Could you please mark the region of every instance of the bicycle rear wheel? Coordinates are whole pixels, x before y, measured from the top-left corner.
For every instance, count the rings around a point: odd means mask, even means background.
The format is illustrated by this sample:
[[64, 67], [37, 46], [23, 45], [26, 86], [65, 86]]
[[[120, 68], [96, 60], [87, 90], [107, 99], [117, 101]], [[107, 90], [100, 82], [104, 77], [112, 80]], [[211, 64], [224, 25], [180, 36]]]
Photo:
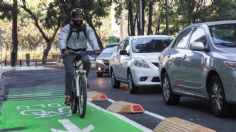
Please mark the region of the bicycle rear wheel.
[[85, 116], [87, 103], [87, 83], [85, 75], [81, 75], [79, 81], [79, 86], [80, 94], [78, 98], [78, 104], [79, 102], [78, 108], [79, 114], [82, 119], [84, 116]]
[[72, 114], [76, 114], [78, 105], [78, 96], [77, 98], [76, 91], [75, 80], [73, 80], [72, 86], [71, 99], [71, 110]]

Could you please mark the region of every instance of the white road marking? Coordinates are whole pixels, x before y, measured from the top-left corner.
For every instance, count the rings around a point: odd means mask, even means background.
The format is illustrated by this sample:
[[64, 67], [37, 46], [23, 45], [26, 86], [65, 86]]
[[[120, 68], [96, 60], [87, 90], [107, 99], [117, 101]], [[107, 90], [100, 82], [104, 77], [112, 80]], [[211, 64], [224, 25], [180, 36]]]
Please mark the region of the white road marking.
[[90, 102], [87, 102], [88, 104], [96, 108], [97, 109], [109, 114], [110, 114], [128, 123], [140, 129], [145, 132], [152, 132], [154, 131], [150, 129], [137, 123], [132, 120], [129, 119], [122, 115], [115, 113], [111, 112], [96, 105]]
[[81, 129], [70, 121], [71, 120], [65, 119], [61, 119], [63, 120], [58, 120], [60, 124], [61, 123], [66, 129], [66, 131], [59, 130], [55, 129], [51, 129], [52, 132], [89, 132], [95, 128], [93, 125], [89, 125], [89, 126], [83, 129]]
[[154, 117], [162, 120], [166, 118], [162, 116], [151, 112], [145, 110], [144, 113], [146, 114]]

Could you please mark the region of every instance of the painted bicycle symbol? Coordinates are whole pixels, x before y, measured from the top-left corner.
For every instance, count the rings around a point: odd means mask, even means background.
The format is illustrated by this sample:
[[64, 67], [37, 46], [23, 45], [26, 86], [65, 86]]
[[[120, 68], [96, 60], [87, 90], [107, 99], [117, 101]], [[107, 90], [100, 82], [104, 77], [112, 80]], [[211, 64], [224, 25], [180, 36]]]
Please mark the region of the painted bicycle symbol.
[[51, 104], [43, 105], [45, 104], [41, 104], [26, 106], [17, 106], [17, 109], [20, 110], [20, 114], [25, 116], [30, 115], [31, 115], [35, 118], [48, 118], [58, 116], [70, 116], [72, 115], [70, 111], [70, 107], [62, 105], [58, 103], [49, 103]]

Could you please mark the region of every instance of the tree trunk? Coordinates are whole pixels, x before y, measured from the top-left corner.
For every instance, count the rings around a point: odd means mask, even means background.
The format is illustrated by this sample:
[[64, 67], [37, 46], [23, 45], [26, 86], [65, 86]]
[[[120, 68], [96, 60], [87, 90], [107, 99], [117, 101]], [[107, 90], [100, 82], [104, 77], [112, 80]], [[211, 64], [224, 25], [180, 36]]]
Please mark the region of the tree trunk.
[[[138, 17], [137, 20], [137, 30], [139, 36], [141, 34], [140, 23], [140, 17]], [[138, 14], [140, 14], [139, 12]]]
[[157, 19], [157, 24], [155, 25], [157, 25], [156, 29], [155, 34], [160, 34], [160, 25], [162, 20], [160, 16], [158, 20]]
[[[135, 15], [134, 24], [134, 32], [136, 32], [135, 26], [136, 28], [136, 21], [137, 23], [138, 24], [137, 20], [138, 22], [137, 18], [138, 20], [138, 9]], [[137, 29], [138, 31], [138, 26]]]
[[97, 39], [98, 45], [100, 50], [104, 50], [102, 49], [104, 48], [101, 40], [98, 34], [97, 33], [92, 21], [93, 20], [87, 20], [88, 25], [94, 30], [95, 35]]
[[147, 35], [153, 34], [152, 33], [152, 23], [153, 9], [153, 3], [151, 0], [149, 3], [149, 14], [148, 27]]
[[12, 67], [16, 66], [17, 59], [18, 43], [17, 28], [18, 30], [17, 25], [17, 16], [18, 12], [17, 5], [18, 5], [17, 0], [13, 0], [14, 4], [13, 2], [12, 17], [12, 45], [11, 60], [11, 65]]
[[142, 24], [143, 22], [142, 27], [142, 32], [141, 30], [142, 34], [143, 35], [144, 35], [145, 27], [145, 12], [144, 12], [146, 4], [145, 0], [142, 0], [142, 17], [143, 15], [142, 20]]
[[48, 55], [52, 45], [53, 41], [52, 39], [47, 42], [47, 46], [45, 50], [44, 48], [42, 60], [42, 64], [46, 64]]
[[134, 27], [134, 24], [133, 13], [131, 0], [129, 0], [128, 3], [128, 12], [129, 16], [128, 14], [129, 18], [129, 22], [130, 22], [129, 24], [130, 26], [129, 25], [130, 29], [131, 36], [133, 36], [135, 35]]
[[[130, 29], [130, 20], [128, 18], [128, 26], [127, 24], [128, 35], [131, 36]], [[128, 16], [129, 18], [129, 13]]]

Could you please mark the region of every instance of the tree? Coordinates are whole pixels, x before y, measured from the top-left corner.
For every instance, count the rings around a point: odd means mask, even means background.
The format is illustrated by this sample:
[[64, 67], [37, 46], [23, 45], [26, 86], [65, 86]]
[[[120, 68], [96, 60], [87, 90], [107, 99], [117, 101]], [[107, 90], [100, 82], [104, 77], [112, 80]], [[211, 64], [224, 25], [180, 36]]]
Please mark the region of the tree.
[[11, 66], [14, 67], [16, 65], [17, 59], [18, 41], [17, 30], [17, 20], [18, 8], [18, 4], [17, 0], [13, 0], [13, 5], [11, 5], [8, 3], [6, 3], [2, 0], [0, 0], [0, 11], [2, 14], [1, 13], [0, 18], [6, 18], [11, 19], [12, 17], [12, 44], [11, 61]]
[[[46, 16], [39, 12], [34, 13], [27, 5], [26, 1], [24, 0], [22, 0], [22, 5], [21, 7], [31, 16], [29, 17], [33, 19], [35, 25], [41, 34], [44, 39], [46, 43], [46, 47], [43, 52], [42, 63], [42, 64], [46, 64], [47, 60], [47, 57], [57, 33], [61, 25], [61, 17], [55, 8], [56, 7], [52, 4], [49, 4], [48, 6], [44, 3], [43, 2], [40, 6], [39, 4], [39, 9], [41, 9], [41, 11], [45, 11], [46, 8], [47, 12]], [[52, 35], [51, 36], [47, 36], [45, 32], [47, 32], [46, 31], [42, 29], [46, 28], [46, 30], [48, 30], [52, 29], [53, 31]]]
[[17, 22], [18, 8], [18, 4], [17, 0], [13, 0], [12, 16], [12, 45], [11, 60], [11, 66], [14, 67], [16, 65], [17, 59], [18, 43], [18, 38], [17, 33], [18, 29]]
[[236, 19], [236, 4], [235, 0], [212, 0], [212, 2], [210, 6], [209, 7], [211, 8], [212, 12], [207, 14], [207, 16], [210, 16], [206, 19], [211, 20], [227, 20], [232, 19], [232, 20]]

